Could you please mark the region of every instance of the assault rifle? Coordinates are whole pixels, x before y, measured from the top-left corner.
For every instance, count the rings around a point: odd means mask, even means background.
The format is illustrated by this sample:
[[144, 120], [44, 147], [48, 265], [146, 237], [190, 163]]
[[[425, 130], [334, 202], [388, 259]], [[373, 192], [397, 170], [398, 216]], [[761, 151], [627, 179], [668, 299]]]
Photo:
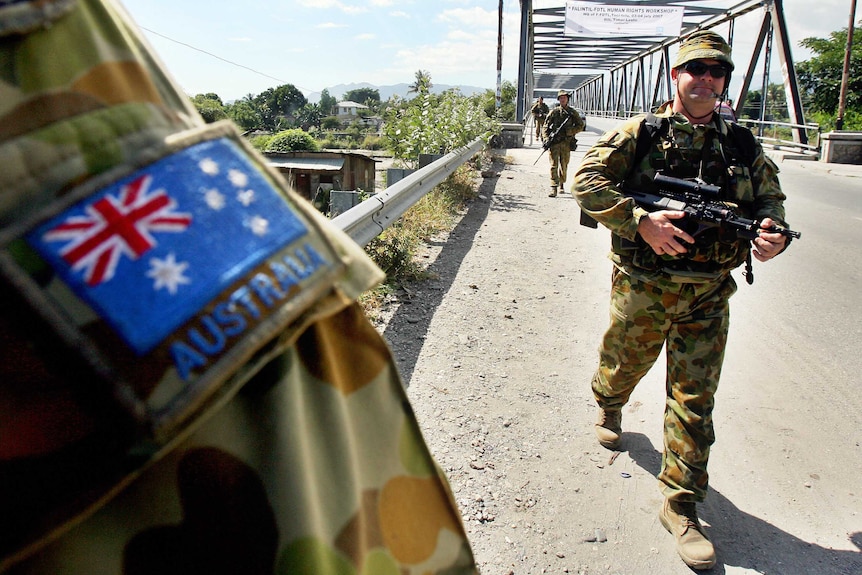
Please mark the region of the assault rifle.
[[543, 142], [543, 149], [539, 156], [535, 160], [533, 165], [535, 165], [542, 156], [550, 147], [552, 145], [561, 140], [560, 135], [563, 131], [565, 127], [572, 117], [570, 114], [567, 114], [565, 120], [549, 136], [547, 140]]
[[[623, 194], [634, 199], [638, 205], [650, 212], [665, 210], [681, 211], [686, 214], [685, 218], [698, 227], [690, 234], [694, 237], [711, 228], [722, 228], [735, 232], [738, 238], [748, 240], [757, 239], [759, 230], [771, 233], [778, 233], [790, 239], [798, 239], [802, 236], [799, 232], [774, 225], [763, 227], [760, 221], [741, 217], [734, 211], [735, 205], [718, 199], [721, 187], [708, 184], [699, 179], [691, 180], [676, 178], [657, 173], [653, 179], [658, 187], [656, 194], [642, 192], [623, 188]], [[580, 224], [596, 229], [597, 221], [581, 210]], [[749, 255], [744, 276], [749, 284], [753, 283], [754, 278]]]
[[[622, 194], [633, 199], [639, 205], [648, 211], [670, 210], [681, 211], [686, 214], [686, 218], [695, 223], [698, 228], [691, 234], [696, 236], [709, 228], [721, 227], [735, 231], [738, 238], [751, 240], [758, 237], [758, 230], [763, 230], [769, 233], [778, 233], [792, 239], [800, 239], [801, 233], [774, 225], [762, 227], [759, 221], [742, 217], [733, 212], [736, 205], [718, 200], [721, 187], [705, 183], [698, 179], [680, 179], [657, 173], [653, 180], [658, 186], [657, 194], [653, 194], [624, 188]], [[593, 228], [597, 228], [597, 222], [583, 211], [581, 217], [581, 224]]]
[[757, 238], [759, 229], [769, 233], [778, 233], [790, 239], [800, 239], [801, 233], [774, 225], [763, 227], [758, 220], [743, 218], [734, 211], [736, 205], [718, 200], [721, 187], [708, 184], [698, 179], [689, 180], [676, 178], [657, 173], [653, 179], [658, 187], [657, 194], [653, 194], [624, 189], [623, 194], [634, 199], [636, 203], [648, 211], [673, 210], [685, 212], [687, 218], [698, 226], [692, 235], [696, 236], [707, 229], [719, 227], [735, 231], [738, 238], [750, 240]]

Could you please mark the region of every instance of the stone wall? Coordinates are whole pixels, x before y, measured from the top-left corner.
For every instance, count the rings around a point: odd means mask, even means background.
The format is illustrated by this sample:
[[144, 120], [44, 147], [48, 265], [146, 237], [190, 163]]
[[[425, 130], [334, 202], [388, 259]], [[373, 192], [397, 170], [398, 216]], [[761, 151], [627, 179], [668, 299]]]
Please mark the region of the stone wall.
[[831, 163], [850, 164], [862, 165], [862, 132], [840, 131], [833, 131], [821, 135], [821, 156], [820, 161]]

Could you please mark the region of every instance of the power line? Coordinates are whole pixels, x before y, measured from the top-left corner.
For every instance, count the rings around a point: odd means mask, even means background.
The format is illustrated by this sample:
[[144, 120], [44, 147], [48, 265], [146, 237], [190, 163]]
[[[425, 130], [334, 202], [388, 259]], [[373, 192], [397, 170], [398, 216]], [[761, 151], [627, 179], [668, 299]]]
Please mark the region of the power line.
[[[197, 51], [232, 65], [245, 69], [254, 73], [279, 82], [282, 84], [289, 84], [286, 80], [281, 79], [264, 73], [244, 65], [228, 60], [217, 55], [184, 42], [175, 39], [150, 29], [143, 26], [138, 26], [143, 30], [160, 37], [175, 43]], [[297, 85], [297, 88], [309, 92], [311, 91]]]

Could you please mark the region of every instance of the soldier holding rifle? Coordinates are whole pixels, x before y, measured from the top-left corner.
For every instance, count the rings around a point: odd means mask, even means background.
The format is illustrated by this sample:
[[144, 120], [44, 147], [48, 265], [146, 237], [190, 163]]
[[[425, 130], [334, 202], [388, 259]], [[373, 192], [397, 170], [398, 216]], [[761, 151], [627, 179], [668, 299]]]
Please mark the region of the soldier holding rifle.
[[544, 147], [549, 151], [551, 180], [551, 191], [548, 197], [556, 197], [558, 189], [564, 191], [570, 154], [576, 145], [575, 135], [583, 130], [585, 123], [576, 110], [569, 106], [569, 94], [564, 90], [559, 90], [557, 98], [560, 104], [550, 112], [545, 123], [543, 135]]
[[[744, 128], [729, 125], [714, 111], [716, 102], [725, 96], [732, 70], [731, 48], [720, 35], [710, 31], [697, 31], [682, 41], [671, 74], [677, 94], [653, 115], [635, 116], [601, 137], [585, 157], [576, 174], [573, 191], [584, 213], [611, 230], [613, 270], [610, 325], [600, 345], [600, 362], [591, 384], [600, 411], [595, 429], [600, 445], [617, 450], [622, 440], [622, 410], [640, 379], [649, 371], [666, 342], [667, 359], [664, 452], [658, 480], [665, 500], [659, 515], [662, 525], [675, 537], [680, 557], [693, 569], [709, 569], [717, 563], [714, 548], [698, 518], [696, 505], [706, 498], [708, 486], [707, 462], [714, 435], [712, 415], [729, 325], [729, 297], [737, 290], [731, 271], [753, 256], [764, 263], [783, 251], [791, 239], [778, 228], [787, 227], [776, 165], [764, 155], [762, 148]], [[718, 225], [701, 231], [682, 210], [664, 209], [648, 211], [623, 193], [623, 187], [654, 194], [658, 186], [653, 176], [658, 172], [670, 177], [719, 186], [721, 199], [738, 210], [740, 216], [758, 222], [751, 241]], [[656, 120], [654, 133], [648, 136], [645, 122]]]
[[532, 113], [535, 125], [535, 135], [537, 139], [542, 139], [543, 135], [543, 128], [545, 120], [549, 112], [549, 108], [544, 102], [543, 97], [541, 95], [531, 108], [531, 113]]

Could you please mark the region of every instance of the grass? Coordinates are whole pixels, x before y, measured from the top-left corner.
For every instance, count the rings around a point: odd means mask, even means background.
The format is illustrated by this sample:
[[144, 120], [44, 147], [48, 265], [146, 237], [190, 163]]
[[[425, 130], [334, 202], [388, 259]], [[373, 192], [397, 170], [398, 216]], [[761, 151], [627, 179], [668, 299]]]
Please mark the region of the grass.
[[367, 244], [365, 251], [387, 275], [385, 282], [375, 289], [364, 294], [359, 300], [369, 317], [375, 318], [387, 295], [394, 293], [405, 282], [427, 279], [428, 273], [426, 267], [417, 255], [419, 248], [437, 235], [451, 230], [457, 218], [478, 194], [479, 176], [483, 164], [490, 164], [492, 158], [482, 153], [461, 166], [443, 182], [422, 198], [396, 222]]

